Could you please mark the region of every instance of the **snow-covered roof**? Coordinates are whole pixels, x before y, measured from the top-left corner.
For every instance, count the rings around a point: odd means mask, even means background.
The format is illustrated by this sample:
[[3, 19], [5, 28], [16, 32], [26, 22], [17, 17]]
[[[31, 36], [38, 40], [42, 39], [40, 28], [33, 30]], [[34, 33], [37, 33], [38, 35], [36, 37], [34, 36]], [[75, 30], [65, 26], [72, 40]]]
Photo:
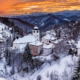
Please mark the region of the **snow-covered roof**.
[[17, 39], [12, 43], [27, 43], [30, 42], [28, 43], [36, 41], [36, 39], [33, 35], [29, 34], [30, 35], [25, 36], [22, 38]]
[[78, 41], [77, 48], [80, 48], [80, 41]]
[[47, 35], [42, 38], [48, 39], [52, 39], [51, 40], [57, 39], [49, 34], [47, 34]]
[[35, 25], [34, 29], [38, 29], [37, 25], [36, 27]]
[[51, 37], [51, 40], [57, 39], [55, 37]]
[[29, 44], [37, 46], [39, 46], [43, 44], [39, 41], [36, 41]]
[[53, 42], [55, 43], [56, 44], [60, 41], [57, 40]]
[[49, 35], [51, 31], [46, 31], [46, 36], [48, 33]]
[[75, 41], [71, 39], [72, 40], [67, 41], [70, 43], [75, 43]]
[[12, 30], [12, 28], [9, 28], [9, 30]]
[[51, 48], [53, 47], [53, 44], [48, 44], [50, 45], [44, 44], [43, 43], [43, 48], [48, 48], [46, 49]]

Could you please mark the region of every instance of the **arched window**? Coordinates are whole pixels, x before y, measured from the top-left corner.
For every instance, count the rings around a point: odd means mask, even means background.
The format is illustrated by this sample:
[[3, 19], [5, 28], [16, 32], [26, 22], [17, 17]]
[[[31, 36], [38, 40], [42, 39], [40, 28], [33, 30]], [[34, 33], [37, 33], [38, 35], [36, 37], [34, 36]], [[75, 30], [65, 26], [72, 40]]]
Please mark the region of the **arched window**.
[[35, 56], [37, 52], [35, 49]]

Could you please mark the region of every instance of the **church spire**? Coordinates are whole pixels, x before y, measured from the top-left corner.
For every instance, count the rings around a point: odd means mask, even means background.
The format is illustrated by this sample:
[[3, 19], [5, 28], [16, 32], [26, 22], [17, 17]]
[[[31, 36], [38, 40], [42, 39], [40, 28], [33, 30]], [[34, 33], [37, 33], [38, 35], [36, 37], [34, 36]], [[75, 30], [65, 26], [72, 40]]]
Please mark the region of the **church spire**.
[[38, 30], [37, 24], [37, 20], [36, 18], [35, 23], [34, 30]]
[[35, 26], [37, 26], [37, 19], [35, 19]]

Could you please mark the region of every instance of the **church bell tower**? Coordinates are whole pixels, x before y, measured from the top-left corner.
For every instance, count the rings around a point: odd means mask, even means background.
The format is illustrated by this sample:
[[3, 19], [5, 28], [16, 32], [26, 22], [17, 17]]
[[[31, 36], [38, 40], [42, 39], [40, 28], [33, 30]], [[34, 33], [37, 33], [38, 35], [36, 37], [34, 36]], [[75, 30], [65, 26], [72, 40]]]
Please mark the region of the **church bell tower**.
[[32, 32], [33, 35], [36, 39], [38, 42], [40, 39], [40, 32], [37, 26], [37, 20], [35, 20], [35, 24], [34, 29]]

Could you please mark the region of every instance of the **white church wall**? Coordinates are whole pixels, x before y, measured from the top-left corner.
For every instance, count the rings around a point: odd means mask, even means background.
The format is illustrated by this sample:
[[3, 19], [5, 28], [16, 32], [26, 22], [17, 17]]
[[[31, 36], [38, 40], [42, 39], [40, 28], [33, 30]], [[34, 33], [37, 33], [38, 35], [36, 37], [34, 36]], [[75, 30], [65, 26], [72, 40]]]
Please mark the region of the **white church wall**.
[[43, 55], [47, 55], [51, 54], [52, 50], [52, 48], [43, 48]]
[[32, 32], [34, 37], [39, 41], [40, 35], [40, 31], [38, 30], [33, 30]]

